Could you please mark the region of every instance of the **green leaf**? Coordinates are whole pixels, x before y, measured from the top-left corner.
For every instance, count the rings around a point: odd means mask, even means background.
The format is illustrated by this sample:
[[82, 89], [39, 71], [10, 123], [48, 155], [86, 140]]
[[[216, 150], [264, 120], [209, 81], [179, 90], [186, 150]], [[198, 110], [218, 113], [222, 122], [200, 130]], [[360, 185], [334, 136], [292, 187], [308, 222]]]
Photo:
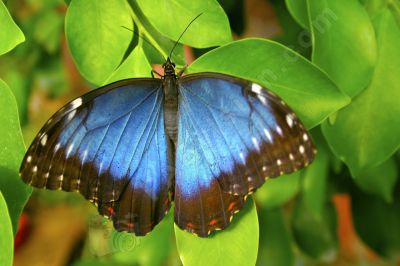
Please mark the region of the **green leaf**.
[[374, 17], [387, 8], [391, 11], [394, 17], [394, 18], [399, 26], [400, 28], [400, 2], [397, 0], [360, 0], [361, 4], [362, 3], [372, 19]]
[[[312, 45], [311, 36], [309, 32], [301, 27], [293, 18], [290, 14], [287, 6], [284, 1], [270, 1], [273, 6], [274, 12], [277, 18], [281, 29], [281, 33], [272, 39], [286, 46], [299, 53], [307, 58], [311, 58], [311, 51]], [[296, 1], [297, 3], [302, 1]]]
[[313, 163], [308, 167], [304, 171], [302, 186], [302, 190], [299, 201], [297, 201], [293, 212], [292, 223], [294, 235], [300, 249], [308, 255], [316, 259], [326, 262], [330, 262], [335, 258], [337, 250], [336, 227], [336, 220], [334, 206], [329, 202], [327, 202], [327, 185], [329, 156], [321, 140], [318, 137], [317, 148], [318, 152]]
[[110, 1], [106, 0], [73, 0], [70, 4], [66, 15], [65, 28], [68, 44], [75, 62], [81, 74], [90, 82], [97, 85], [101, 85], [109, 78], [112, 73], [120, 64], [127, 49], [132, 39], [133, 33], [122, 27], [133, 28], [129, 5], [123, 0]]
[[344, 106], [349, 102], [349, 98], [339, 91], [333, 82], [320, 70], [303, 57], [286, 47], [278, 43], [263, 39], [243, 39], [213, 50], [205, 54], [199, 58], [188, 67], [188, 71], [192, 73], [210, 71], [228, 74], [256, 82], [275, 92], [285, 100], [294, 110], [300, 118], [305, 124], [307, 128], [312, 128], [320, 123], [331, 114], [335, 112]]
[[254, 200], [250, 197], [241, 211], [233, 217], [232, 225], [222, 231], [217, 232], [206, 238], [201, 238], [182, 230], [175, 225], [175, 232], [178, 251], [182, 262], [185, 266], [198, 265], [205, 265], [209, 266], [216, 265], [254, 265], [256, 261], [258, 248], [259, 234], [257, 213]]
[[322, 215], [322, 214], [326, 199], [327, 186], [328, 172], [329, 160], [329, 156], [325, 148], [321, 142], [317, 142], [317, 148], [318, 152], [313, 162], [303, 172], [302, 189], [301, 196], [301, 200], [307, 209], [311, 211], [318, 216]]
[[398, 27], [400, 27], [400, 3], [399, 1], [391, 0], [393, 1], [388, 1], [388, 7], [389, 9], [392, 13], [396, 22], [397, 22]]
[[361, 1], [360, 1], [364, 6], [367, 11], [370, 15], [372, 17], [378, 13], [382, 11], [382, 9], [386, 8], [388, 0], [363, 0]]
[[329, 76], [333, 79], [342, 91], [352, 97], [360, 93], [370, 83], [377, 57], [377, 45], [373, 27], [367, 12], [357, 0], [308, 0], [313, 39], [313, 48], [312, 61], [317, 65], [327, 72]]
[[17, 102], [19, 114], [19, 118], [21, 122], [21, 125], [23, 125], [27, 122], [28, 114], [28, 100], [32, 79], [31, 74], [22, 73], [18, 67], [18, 62], [12, 61], [8, 55], [6, 59], [8, 63], [0, 67], [0, 71], [3, 79], [6, 84], [8, 84], [14, 95]]
[[396, 182], [398, 177], [398, 173], [396, 163], [393, 158], [392, 158], [377, 166], [365, 169], [360, 173], [356, 176], [354, 180], [358, 187], [364, 191], [364, 192], [373, 194], [379, 196], [383, 199], [388, 203], [392, 202], [393, 198], [393, 194]]
[[111, 83], [120, 80], [136, 77], [149, 77], [151, 73], [152, 69], [141, 46], [137, 46], [128, 57], [121, 65], [111, 76], [105, 83]]
[[338, 242], [336, 234], [336, 213], [334, 207], [331, 203], [325, 203], [321, 215], [317, 215], [310, 210], [302, 201], [299, 201], [295, 207], [292, 219], [292, 228], [295, 239], [299, 247], [304, 253], [313, 258], [326, 263], [331, 263], [336, 258]]
[[257, 265], [268, 266], [273, 266], [277, 265], [282, 266], [291, 266], [295, 264], [294, 252], [292, 246], [292, 240], [288, 229], [285, 223], [283, 214], [281, 208], [273, 209], [266, 209], [262, 208], [259, 210], [260, 236], [259, 252], [257, 260]]
[[354, 177], [358, 176], [360, 171], [364, 168], [376, 166], [389, 158], [399, 147], [400, 141], [399, 137], [400, 133], [400, 107], [398, 99], [400, 99], [400, 78], [399, 74], [400, 68], [400, 30], [397, 26], [390, 12], [386, 11], [377, 16], [374, 22], [378, 39], [379, 57], [372, 81], [366, 90], [356, 97], [350, 105], [340, 111], [331, 119], [322, 126], [323, 132], [329, 144], [336, 156], [345, 162], [349, 167]]
[[4, 1], [0, 1], [0, 23], [1, 27], [0, 34], [0, 55], [6, 53], [25, 40], [24, 34], [22, 32], [15, 23], [12, 18], [3, 2]]
[[0, 132], [0, 189], [7, 203], [13, 227], [14, 234], [16, 233], [18, 225], [18, 220], [24, 206], [31, 193], [32, 189], [23, 183], [18, 174], [20, 164], [25, 151], [22, 135], [19, 123], [17, 107], [15, 99], [7, 85], [0, 79], [0, 125], [4, 128]]
[[382, 199], [376, 196], [366, 194], [355, 189], [351, 194], [352, 196], [352, 211], [355, 228], [358, 234], [364, 242], [380, 255], [395, 260], [400, 256], [400, 195], [400, 186], [397, 186], [394, 201], [390, 204], [385, 203]]
[[292, 198], [299, 192], [300, 188], [300, 171], [287, 175], [281, 176], [277, 178], [267, 180], [263, 186], [258, 189], [254, 195], [258, 203], [264, 208], [270, 209], [278, 207], [282, 205], [288, 201]]
[[52, 9], [46, 12], [42, 12], [36, 23], [33, 34], [33, 38], [45, 48], [47, 52], [51, 54], [60, 49], [61, 43], [61, 38], [63, 33], [63, 29], [64, 15], [54, 9]]
[[190, 5], [184, 0], [165, 1], [161, 0], [147, 1], [149, 0], [137, 0], [141, 9], [150, 22], [157, 30], [170, 39], [175, 40], [182, 34], [184, 30], [197, 15], [202, 14], [197, 20], [192, 23], [182, 37], [181, 42], [190, 46], [198, 48], [203, 48], [213, 46], [218, 46], [227, 43], [231, 40], [231, 35], [228, 18], [221, 7], [216, 0], [203, 0], [191, 1]]
[[[156, 63], [161, 64], [165, 63], [166, 59], [172, 51], [171, 59], [176, 65], [182, 66], [186, 64], [185, 61], [183, 51], [183, 47], [181, 44], [177, 44], [174, 50], [171, 49], [176, 45], [176, 41], [170, 39], [161, 34], [150, 22], [139, 6], [137, 1], [133, 0], [127, 0], [133, 11], [131, 14], [132, 15], [136, 25], [139, 33], [142, 39], [144, 38], [147, 40], [142, 43], [145, 53], [151, 63], [154, 64]], [[175, 38], [179, 38], [176, 35]]]
[[305, 29], [309, 30], [309, 23], [307, 7], [307, 0], [285, 0], [288, 9], [292, 16], [297, 22], [300, 25]]
[[13, 239], [13, 230], [8, 210], [7, 205], [1, 191], [0, 192], [0, 248], [0, 265], [5, 266], [13, 266], [13, 248], [14, 244]]

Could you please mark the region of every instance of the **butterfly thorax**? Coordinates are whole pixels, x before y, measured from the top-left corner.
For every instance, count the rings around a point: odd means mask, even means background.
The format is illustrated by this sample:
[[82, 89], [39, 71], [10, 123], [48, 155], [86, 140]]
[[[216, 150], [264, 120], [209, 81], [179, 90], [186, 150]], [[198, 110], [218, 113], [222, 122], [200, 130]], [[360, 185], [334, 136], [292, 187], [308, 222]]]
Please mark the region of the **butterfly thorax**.
[[168, 58], [166, 63], [163, 65], [164, 71], [163, 81], [164, 97], [164, 122], [167, 134], [170, 140], [175, 144], [177, 139], [177, 130], [178, 122], [177, 118], [178, 108], [178, 79], [175, 73], [175, 64], [171, 62], [169, 58]]

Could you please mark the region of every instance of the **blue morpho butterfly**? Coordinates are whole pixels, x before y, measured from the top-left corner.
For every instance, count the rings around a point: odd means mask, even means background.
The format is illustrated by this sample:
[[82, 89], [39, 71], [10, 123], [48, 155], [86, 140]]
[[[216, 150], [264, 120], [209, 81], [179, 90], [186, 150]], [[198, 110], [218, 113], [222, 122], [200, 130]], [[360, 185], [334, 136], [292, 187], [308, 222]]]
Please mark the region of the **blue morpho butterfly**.
[[313, 159], [316, 151], [309, 135], [303, 125], [293, 112], [280, 98], [258, 84], [228, 75], [216, 73], [199, 73], [182, 76], [175, 73], [175, 65], [168, 58], [164, 66], [164, 75], [161, 79], [153, 78], [136, 78], [119, 81], [90, 92], [70, 102], [52, 116], [38, 134], [25, 155], [20, 171], [23, 181], [36, 187], [80, 192], [84, 197], [97, 205], [99, 213], [110, 218], [117, 230], [132, 232], [138, 235], [145, 235], [159, 223], [168, 211], [173, 199], [175, 203], [174, 220], [179, 227], [202, 237], [208, 236], [211, 232], [228, 226], [234, 214], [243, 206], [245, 197], [261, 186], [266, 179], [293, 172], [308, 165]]

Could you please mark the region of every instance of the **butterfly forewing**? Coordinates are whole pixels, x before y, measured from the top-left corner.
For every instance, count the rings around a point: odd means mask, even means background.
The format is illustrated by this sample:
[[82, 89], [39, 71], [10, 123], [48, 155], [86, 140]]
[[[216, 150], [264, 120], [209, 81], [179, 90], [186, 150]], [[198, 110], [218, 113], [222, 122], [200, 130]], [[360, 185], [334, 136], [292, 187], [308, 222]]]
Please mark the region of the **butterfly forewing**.
[[101, 214], [110, 216], [118, 230], [127, 230], [141, 236], [148, 233], [164, 216], [170, 205], [169, 193], [173, 172], [169, 171], [170, 157], [169, 144], [164, 129], [162, 81], [157, 79], [136, 79], [118, 82], [93, 91], [71, 102], [55, 114], [42, 129], [30, 146], [26, 154], [20, 170], [23, 180], [36, 187], [69, 191], [78, 191], [88, 199], [96, 203]]

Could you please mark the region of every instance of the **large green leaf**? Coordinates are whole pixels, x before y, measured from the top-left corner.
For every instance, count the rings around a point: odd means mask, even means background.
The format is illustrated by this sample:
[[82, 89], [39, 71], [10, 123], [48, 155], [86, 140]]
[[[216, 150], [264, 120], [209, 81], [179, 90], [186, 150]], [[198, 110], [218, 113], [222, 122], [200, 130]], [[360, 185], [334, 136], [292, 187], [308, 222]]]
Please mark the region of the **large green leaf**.
[[278, 178], [271, 179], [266, 181], [264, 185], [258, 189], [254, 195], [258, 203], [265, 208], [270, 209], [278, 207], [284, 204], [298, 193], [300, 189], [300, 171], [287, 175], [281, 176]]
[[328, 73], [328, 74], [344, 92], [353, 97], [362, 91], [370, 82], [377, 57], [377, 49], [376, 40], [373, 27], [367, 12], [357, 0], [308, 0], [313, 39], [313, 48], [312, 61]]
[[254, 200], [250, 197], [241, 211], [233, 217], [232, 225], [222, 231], [217, 232], [206, 238], [201, 238], [182, 230], [175, 225], [175, 232], [178, 251], [182, 262], [185, 266], [198, 265], [205, 265], [209, 266], [218, 265], [239, 265], [243, 266], [250, 265], [254, 265], [257, 257], [259, 236], [258, 219]]
[[25, 40], [24, 34], [22, 32], [15, 23], [9, 13], [6, 7], [2, 1], [0, 1], [0, 23], [1, 27], [0, 34], [0, 55], [6, 53]]
[[152, 69], [147, 59], [143, 50], [142, 46], [137, 46], [128, 57], [121, 65], [111, 76], [105, 83], [110, 83], [116, 81], [129, 78], [138, 77], [149, 77], [151, 73]]
[[352, 191], [352, 211], [355, 228], [358, 234], [364, 242], [380, 255], [393, 259], [393, 265], [395, 265], [394, 261], [400, 256], [400, 186], [397, 186], [393, 202], [390, 204], [385, 203], [384, 200], [376, 196], [366, 194], [356, 189]]
[[295, 262], [294, 253], [290, 234], [285, 222], [281, 208], [271, 209], [264, 209], [262, 206], [259, 211], [260, 233], [260, 241], [259, 252], [257, 260], [257, 265], [264, 266], [276, 266], [274, 265], [283, 266], [292, 266]]
[[222, 8], [216, 0], [192, 0], [189, 5], [187, 1], [183, 0], [176, 0], [170, 1], [156, 0], [152, 1], [144, 0], [138, 0], [139, 6], [152, 25], [160, 32], [171, 39], [176, 40], [182, 33], [186, 27], [198, 14], [203, 13], [187, 30], [182, 37], [181, 42], [193, 47], [202, 48], [221, 45], [231, 41], [231, 33], [228, 19]]
[[7, 85], [0, 79], [0, 124], [2, 127], [0, 134], [0, 189], [7, 203], [13, 227], [14, 233], [17, 231], [19, 217], [26, 202], [31, 193], [32, 189], [28, 186], [24, 184], [18, 175], [19, 167], [23, 157], [25, 150], [19, 122], [16, 102], [14, 97]]
[[133, 33], [122, 27], [133, 28], [129, 5], [123, 0], [110, 1], [106, 0], [73, 0], [70, 4], [66, 16], [65, 29], [69, 47], [75, 62], [81, 74], [89, 81], [97, 85], [101, 85], [109, 78], [112, 73], [120, 64], [132, 38]]
[[392, 158], [377, 166], [364, 169], [355, 177], [354, 181], [363, 191], [379, 196], [383, 199], [388, 203], [392, 202], [395, 185], [398, 178], [398, 173], [396, 163], [393, 158]]
[[363, 168], [375, 166], [386, 160], [398, 149], [400, 142], [400, 107], [399, 103], [400, 95], [400, 49], [400, 30], [397, 26], [390, 12], [386, 10], [379, 15], [374, 21], [376, 32], [378, 39], [379, 57], [372, 81], [366, 90], [356, 97], [350, 105], [340, 111], [331, 119], [323, 124], [323, 132], [334, 153], [348, 165], [351, 171], [353, 176], [357, 176]]
[[13, 230], [8, 210], [7, 205], [0, 190], [0, 251], [1, 249], [0, 256], [0, 265], [5, 266], [9, 266], [13, 265], [13, 244], [14, 246], [13, 237]]
[[188, 71], [192, 73], [210, 71], [224, 73], [253, 81], [258, 83], [275, 92], [285, 100], [294, 110], [305, 124], [308, 129], [321, 123], [324, 119], [344, 106], [349, 102], [349, 98], [339, 91], [333, 82], [320, 70], [303, 57], [286, 47], [275, 42], [263, 39], [243, 39], [213, 50], [207, 53], [199, 58], [189, 66]]

